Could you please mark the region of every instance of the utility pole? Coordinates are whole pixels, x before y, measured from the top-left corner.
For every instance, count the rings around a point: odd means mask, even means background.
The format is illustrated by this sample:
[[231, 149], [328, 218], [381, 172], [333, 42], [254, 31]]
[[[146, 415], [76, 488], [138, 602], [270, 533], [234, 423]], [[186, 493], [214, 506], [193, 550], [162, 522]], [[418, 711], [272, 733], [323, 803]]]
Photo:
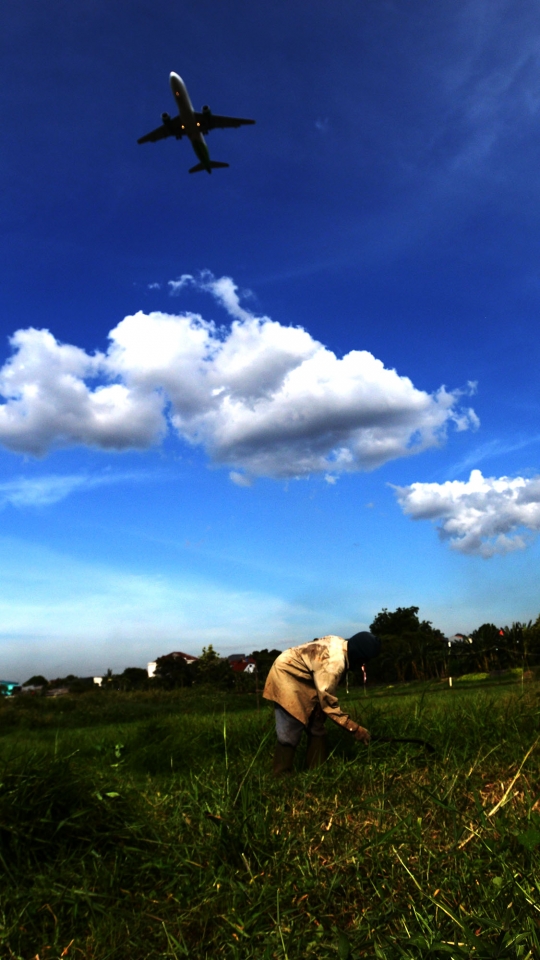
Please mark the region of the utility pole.
[[260, 700], [259, 689], [258, 672], [258, 668], [256, 663], [255, 665], [255, 669], [256, 689], [257, 709], [258, 715], [260, 712]]

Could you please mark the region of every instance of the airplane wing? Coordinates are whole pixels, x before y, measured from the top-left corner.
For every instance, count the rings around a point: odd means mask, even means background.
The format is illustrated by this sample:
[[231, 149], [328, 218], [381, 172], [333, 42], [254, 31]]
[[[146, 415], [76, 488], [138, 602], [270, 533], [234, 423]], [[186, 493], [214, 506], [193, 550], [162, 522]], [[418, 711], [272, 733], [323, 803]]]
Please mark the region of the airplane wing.
[[255, 120], [233, 117], [223, 116], [214, 114], [209, 111], [205, 111], [200, 113], [195, 113], [196, 121], [207, 131], [217, 128], [236, 128], [241, 126], [254, 124]]
[[137, 143], [141, 144], [147, 142], [154, 142], [172, 136], [176, 137], [176, 139], [181, 139], [184, 134], [179, 117], [174, 117], [154, 130], [137, 140]]

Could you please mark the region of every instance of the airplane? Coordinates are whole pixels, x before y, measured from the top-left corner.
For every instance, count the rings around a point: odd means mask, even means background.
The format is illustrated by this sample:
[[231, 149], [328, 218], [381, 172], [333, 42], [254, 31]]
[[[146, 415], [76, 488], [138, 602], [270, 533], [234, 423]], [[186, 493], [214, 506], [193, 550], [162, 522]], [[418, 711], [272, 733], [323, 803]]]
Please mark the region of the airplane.
[[144, 136], [138, 139], [137, 143], [154, 142], [172, 136], [181, 139], [184, 135], [189, 138], [199, 162], [189, 170], [189, 174], [205, 170], [210, 174], [212, 169], [229, 167], [228, 163], [212, 161], [203, 135], [216, 128], [237, 127], [242, 125], [255, 124], [255, 120], [217, 115], [213, 114], [208, 106], [203, 106], [201, 112], [194, 111], [187, 89], [181, 77], [174, 72], [170, 72], [169, 81], [178, 110], [178, 116], [172, 117], [165, 112], [160, 116], [163, 122], [161, 126]]

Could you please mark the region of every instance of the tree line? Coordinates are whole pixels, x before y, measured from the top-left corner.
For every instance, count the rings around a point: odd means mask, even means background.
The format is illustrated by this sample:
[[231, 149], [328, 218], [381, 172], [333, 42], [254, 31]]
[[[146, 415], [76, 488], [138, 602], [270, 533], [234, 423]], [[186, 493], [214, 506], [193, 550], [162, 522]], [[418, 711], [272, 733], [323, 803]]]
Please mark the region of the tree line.
[[256, 651], [248, 656], [256, 660], [257, 674], [237, 673], [232, 669], [228, 659], [220, 656], [211, 643], [197, 659], [188, 664], [182, 656], [162, 656], [157, 659], [155, 675], [150, 678], [146, 669], [137, 667], [128, 667], [121, 673], [116, 674], [110, 669], [104, 674], [100, 688], [94, 684], [91, 678], [82, 679], [72, 674], [50, 680], [41, 675], [34, 675], [27, 680], [24, 685], [40, 688], [42, 692], [64, 686], [71, 693], [82, 693], [102, 691], [116, 691], [127, 692], [149, 690], [188, 688], [193, 686], [212, 687], [224, 690], [234, 690], [241, 692], [254, 690], [263, 683], [273, 662], [282, 651], [277, 649]]
[[[515, 622], [510, 626], [501, 627], [486, 622], [469, 634], [456, 634], [451, 643], [430, 621], [419, 619], [419, 606], [409, 606], [390, 611], [384, 608], [370, 625], [370, 631], [381, 638], [381, 655], [366, 666], [370, 683], [393, 683], [442, 679], [476, 673], [497, 674], [515, 668], [527, 670], [540, 663], [540, 617], [527, 623]], [[181, 657], [164, 656], [157, 659], [155, 677], [149, 678], [145, 669], [131, 666], [118, 675], [109, 670], [103, 678], [102, 690], [130, 691], [156, 689], [168, 690], [198, 686], [241, 692], [261, 691], [272, 663], [282, 651], [275, 649], [255, 650], [248, 656], [256, 661], [256, 674], [238, 673], [232, 670], [228, 658], [222, 658], [210, 644], [198, 659], [189, 664]], [[52, 687], [65, 685], [73, 692], [85, 692], [90, 688], [73, 675], [47, 682], [42, 676], [31, 677], [27, 683]], [[348, 675], [351, 683], [363, 683], [364, 675], [360, 672]]]
[[[528, 669], [540, 662], [540, 617], [527, 623], [514, 622], [511, 626], [500, 627], [486, 622], [470, 633], [457, 634], [451, 641], [429, 621], [419, 619], [419, 606], [409, 606], [390, 611], [385, 608], [375, 617], [369, 629], [381, 639], [381, 655], [366, 665], [370, 683], [393, 683], [442, 679], [476, 673], [499, 674], [514, 668]], [[261, 689], [272, 664], [281, 651], [277, 650], [255, 650], [249, 656], [255, 660], [257, 667], [257, 676], [233, 673], [228, 664], [210, 647], [203, 651], [201, 658], [191, 665], [166, 658], [158, 658], [156, 674], [159, 682], [168, 687], [198, 684], [206, 684], [228, 689], [253, 690], [257, 684]], [[363, 683], [365, 674], [358, 672], [349, 676], [351, 683]]]
[[528, 669], [540, 662], [540, 617], [527, 623], [514, 622], [511, 626], [500, 627], [486, 622], [469, 634], [457, 634], [451, 643], [430, 621], [418, 619], [419, 607], [398, 607], [393, 613], [384, 608], [375, 618], [369, 629], [381, 639], [381, 655], [368, 666], [370, 680], [387, 683], [420, 680], [430, 680], [461, 676], [471, 673], [497, 674], [514, 668]]

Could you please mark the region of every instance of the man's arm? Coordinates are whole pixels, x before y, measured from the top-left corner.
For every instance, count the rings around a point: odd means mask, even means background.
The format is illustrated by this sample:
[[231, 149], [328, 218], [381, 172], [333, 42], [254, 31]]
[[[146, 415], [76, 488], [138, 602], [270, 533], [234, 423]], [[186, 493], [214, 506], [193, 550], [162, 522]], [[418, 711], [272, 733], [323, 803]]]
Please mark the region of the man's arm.
[[345, 668], [344, 659], [334, 662], [334, 658], [328, 657], [327, 659], [314, 661], [312, 664], [314, 684], [317, 692], [320, 705], [326, 716], [338, 725], [353, 735], [356, 740], [368, 744], [370, 737], [369, 732], [357, 723], [346, 713], [341, 708], [338, 699], [333, 692], [337, 687]]

